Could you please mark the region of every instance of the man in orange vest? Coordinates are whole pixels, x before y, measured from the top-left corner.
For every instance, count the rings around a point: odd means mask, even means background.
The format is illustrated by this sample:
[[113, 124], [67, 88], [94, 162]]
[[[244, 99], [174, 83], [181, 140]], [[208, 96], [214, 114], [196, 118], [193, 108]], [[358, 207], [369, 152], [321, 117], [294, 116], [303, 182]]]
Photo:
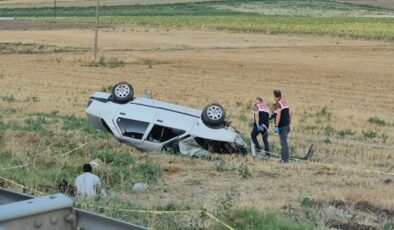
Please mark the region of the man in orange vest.
[[282, 95], [280, 90], [274, 90], [273, 93], [276, 104], [275, 107], [275, 125], [274, 132], [279, 135], [279, 137], [281, 148], [281, 161], [279, 162], [285, 163], [289, 163], [289, 153], [287, 140], [290, 130], [291, 116], [288, 104], [287, 103], [283, 98], [282, 100]]
[[262, 139], [264, 144], [265, 156], [269, 158], [270, 156], [269, 150], [268, 133], [270, 111], [268, 107], [263, 101], [262, 97], [257, 97], [253, 109], [254, 124], [253, 127], [251, 134], [251, 138], [255, 148], [258, 152], [261, 152], [261, 148], [257, 139], [257, 137], [260, 133], [262, 135]]

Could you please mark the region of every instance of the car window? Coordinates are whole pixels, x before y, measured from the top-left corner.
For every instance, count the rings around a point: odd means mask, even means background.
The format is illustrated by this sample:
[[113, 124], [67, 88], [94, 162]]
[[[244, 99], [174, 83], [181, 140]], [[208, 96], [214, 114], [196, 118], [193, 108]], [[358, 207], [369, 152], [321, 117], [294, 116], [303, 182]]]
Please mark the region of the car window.
[[154, 126], [148, 136], [148, 141], [152, 142], [161, 143], [165, 142], [172, 139], [185, 133], [185, 132], [186, 131], [173, 128], [166, 127], [158, 125], [154, 125]]
[[117, 123], [121, 131], [123, 136], [129, 137], [135, 139], [142, 139], [149, 125], [149, 123], [148, 122], [144, 122], [128, 119], [122, 118], [118, 118], [117, 121]]

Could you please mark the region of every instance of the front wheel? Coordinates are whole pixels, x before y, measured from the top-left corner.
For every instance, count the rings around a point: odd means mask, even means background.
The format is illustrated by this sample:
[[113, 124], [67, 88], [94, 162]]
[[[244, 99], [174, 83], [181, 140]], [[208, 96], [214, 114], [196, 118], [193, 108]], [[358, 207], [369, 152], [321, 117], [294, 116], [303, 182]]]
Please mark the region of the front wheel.
[[126, 82], [121, 82], [117, 84], [112, 88], [112, 97], [115, 102], [120, 103], [126, 103], [133, 99], [134, 93], [133, 87], [128, 83]]
[[206, 125], [209, 127], [217, 127], [224, 124], [226, 114], [224, 109], [221, 105], [216, 103], [212, 103], [212, 104], [207, 105], [204, 109], [202, 113], [202, 119], [205, 125]]

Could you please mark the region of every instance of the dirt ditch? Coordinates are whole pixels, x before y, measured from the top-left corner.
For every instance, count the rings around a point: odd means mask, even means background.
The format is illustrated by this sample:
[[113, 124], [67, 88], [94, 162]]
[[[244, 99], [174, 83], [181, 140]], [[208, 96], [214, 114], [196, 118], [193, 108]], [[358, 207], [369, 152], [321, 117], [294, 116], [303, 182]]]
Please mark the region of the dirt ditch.
[[355, 203], [349, 203], [342, 201], [338, 200], [334, 200], [327, 203], [323, 202], [319, 203], [318, 206], [325, 213], [328, 218], [328, 222], [331, 222], [330, 226], [338, 229], [349, 230], [372, 230], [385, 228], [392, 229], [389, 227], [394, 227], [394, 210], [390, 210], [377, 207], [373, 205], [367, 201], [359, 201]]
[[0, 43], [0, 54], [34, 54], [49, 53], [70, 52], [83, 52], [88, 50], [86, 48], [70, 47], [63, 47], [51, 45], [47, 45], [31, 43], [11, 43], [5, 42], [7, 43]]
[[0, 30], [10, 30], [14, 31], [27, 30], [54, 30], [71, 29], [76, 28], [80, 29], [89, 28], [93, 28], [93, 26], [91, 25], [86, 24], [70, 23], [57, 23], [41, 21], [29, 20], [17, 19], [13, 19], [15, 20], [0, 20]]

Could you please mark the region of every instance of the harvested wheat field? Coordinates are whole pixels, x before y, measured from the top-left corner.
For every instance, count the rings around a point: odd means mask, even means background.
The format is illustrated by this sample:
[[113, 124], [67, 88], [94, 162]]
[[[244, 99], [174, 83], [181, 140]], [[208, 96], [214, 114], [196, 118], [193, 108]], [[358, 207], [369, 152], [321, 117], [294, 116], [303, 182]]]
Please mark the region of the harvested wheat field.
[[[57, 169], [69, 168], [69, 172], [59, 174], [71, 180], [82, 163], [92, 159], [96, 150], [109, 149], [127, 153], [137, 162], [148, 158], [161, 166], [162, 172], [151, 184], [151, 193], [137, 194], [130, 192], [128, 183], [138, 182], [133, 174], [113, 185], [109, 164], [100, 175], [107, 178], [107, 190], [120, 192], [123, 198], [149, 209], [171, 203], [215, 210], [218, 200], [235, 187], [239, 194], [234, 207], [255, 207], [259, 210], [279, 210], [290, 215], [301, 216], [305, 199], [313, 199], [323, 216], [335, 226], [348, 222], [356, 226], [380, 227], [385, 223], [393, 220], [394, 210], [394, 46], [392, 42], [355, 40], [332, 37], [319, 37], [303, 35], [271, 35], [199, 29], [122, 25], [102, 28], [99, 37], [101, 64], [97, 66], [92, 65], [92, 40], [95, 32], [88, 28], [50, 28], [36, 24], [25, 30], [0, 30], [0, 103], [2, 124], [28, 125], [27, 119], [38, 119], [43, 113], [43, 126], [52, 131], [50, 136], [25, 129], [8, 128], [3, 134], [4, 149], [19, 163], [34, 163], [37, 167], [52, 169], [46, 180], [33, 175], [33, 182], [9, 173], [0, 175], [12, 177], [19, 182], [41, 191], [51, 192], [56, 190]], [[202, 109], [209, 102], [219, 102], [225, 107], [233, 125], [241, 131], [248, 141], [251, 127], [251, 106], [256, 96], [262, 96], [268, 104], [273, 104], [272, 89], [280, 88], [290, 105], [294, 118], [289, 138], [292, 155], [304, 156], [310, 144], [318, 146], [312, 162], [294, 162], [284, 167], [273, 160], [265, 161], [247, 156], [214, 154], [211, 159], [199, 159], [156, 153], [142, 153], [130, 147], [119, 144], [109, 135], [102, 139], [92, 138], [83, 132], [64, 130], [53, 114], [61, 119], [71, 116], [84, 121], [84, 109], [89, 95], [96, 91], [107, 90], [118, 81], [127, 81], [133, 84], [137, 97], [146, 89], [157, 99]], [[322, 213], [332, 206], [352, 212], [355, 218], [345, 220]], [[89, 143], [64, 165], [60, 154], [84, 143]], [[273, 151], [278, 152], [278, 137], [269, 133]]]

